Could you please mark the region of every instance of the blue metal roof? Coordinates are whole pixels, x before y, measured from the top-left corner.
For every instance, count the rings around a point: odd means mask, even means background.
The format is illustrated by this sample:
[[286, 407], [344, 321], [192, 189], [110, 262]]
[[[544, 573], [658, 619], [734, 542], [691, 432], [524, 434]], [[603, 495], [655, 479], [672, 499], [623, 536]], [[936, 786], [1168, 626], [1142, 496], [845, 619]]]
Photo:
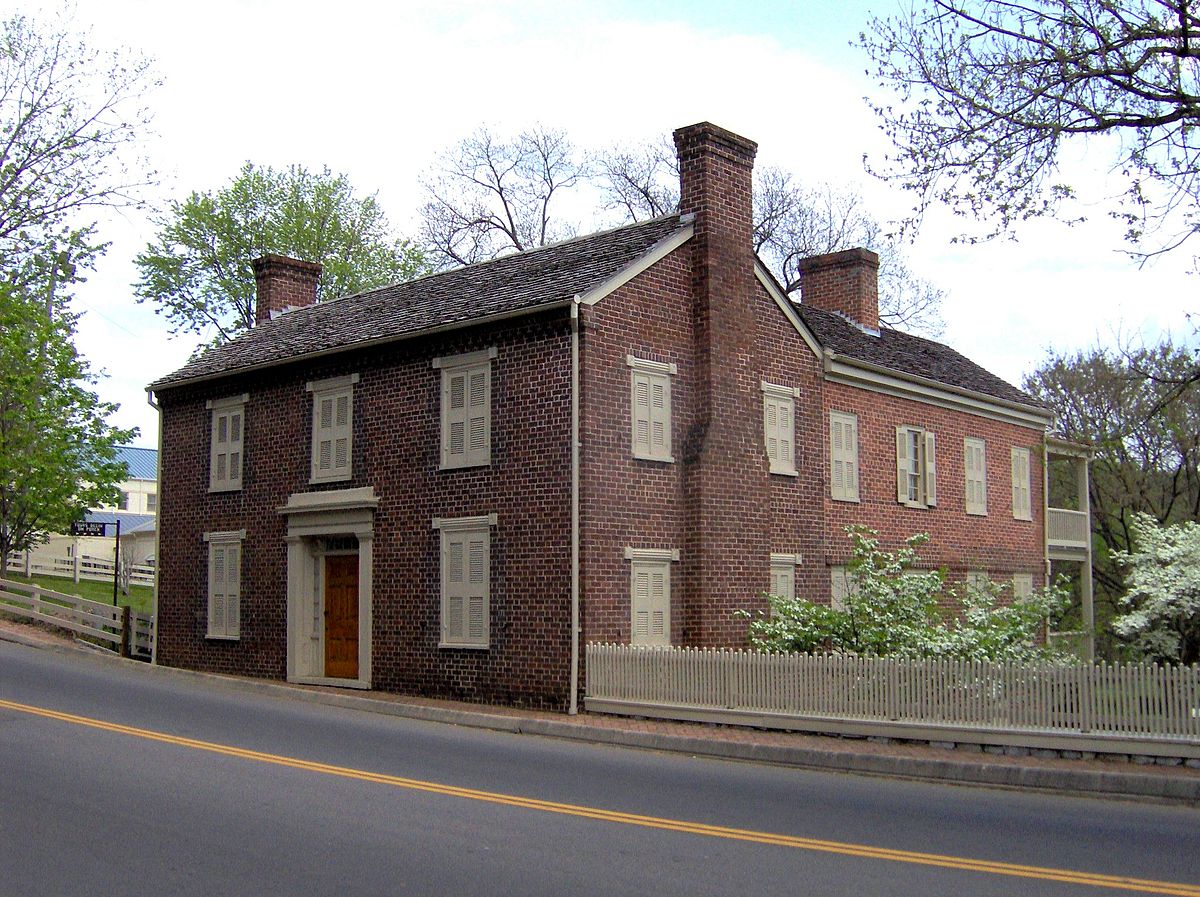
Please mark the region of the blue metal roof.
[[153, 481], [157, 479], [157, 470], [158, 454], [157, 450], [130, 446], [117, 446], [116, 451], [116, 460], [126, 465], [129, 479]]
[[[156, 519], [155, 515], [140, 514], [123, 512], [99, 510], [89, 510], [84, 518], [86, 522], [114, 524], [119, 517], [123, 534], [147, 523], [153, 523]], [[111, 529], [108, 534], [113, 535]]]

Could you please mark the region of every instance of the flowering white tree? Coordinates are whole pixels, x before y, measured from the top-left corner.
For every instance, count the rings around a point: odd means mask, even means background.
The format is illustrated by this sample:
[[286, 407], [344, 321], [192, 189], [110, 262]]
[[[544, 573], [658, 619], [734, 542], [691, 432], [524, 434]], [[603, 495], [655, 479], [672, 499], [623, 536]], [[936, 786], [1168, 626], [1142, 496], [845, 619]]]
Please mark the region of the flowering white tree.
[[1129, 552], [1117, 552], [1118, 559], [1129, 568], [1128, 591], [1119, 604], [1126, 610], [1113, 620], [1113, 630], [1145, 658], [1158, 661], [1191, 664], [1200, 662], [1200, 524], [1190, 521], [1175, 525], [1159, 526], [1150, 515], [1137, 514], [1130, 520], [1134, 546]]
[[[1057, 585], [1035, 591], [1030, 597], [1009, 599], [1005, 586], [993, 582], [984, 587], [947, 588], [943, 570], [920, 571], [917, 549], [929, 540], [927, 533], [912, 536], [895, 552], [880, 549], [877, 531], [853, 525], [846, 530], [852, 541], [852, 554], [847, 569], [850, 589], [841, 608], [804, 599], [769, 596], [770, 612], [740, 614], [750, 618], [750, 642], [759, 649], [791, 653], [820, 652], [866, 656], [923, 657], [955, 657], [975, 660], [1018, 661], [1064, 658], [1037, 641], [1045, 619], [1061, 610], [1066, 595]], [[961, 614], [943, 615], [945, 603], [958, 606]]]

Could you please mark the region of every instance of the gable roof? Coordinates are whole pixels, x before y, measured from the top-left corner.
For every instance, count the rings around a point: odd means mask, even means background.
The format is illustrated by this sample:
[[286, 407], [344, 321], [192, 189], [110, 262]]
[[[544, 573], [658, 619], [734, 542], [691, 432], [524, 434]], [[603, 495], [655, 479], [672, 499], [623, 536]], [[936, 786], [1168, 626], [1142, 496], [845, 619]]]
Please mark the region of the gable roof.
[[128, 471], [127, 479], [136, 480], [157, 480], [157, 464], [158, 450], [131, 446], [117, 446], [115, 452], [115, 460], [120, 463], [124, 463]]
[[150, 384], [149, 389], [156, 390], [310, 356], [345, 350], [485, 319], [555, 307], [604, 282], [686, 226], [677, 213], [377, 289], [287, 312], [203, 353], [178, 370]]
[[800, 303], [794, 306], [802, 320], [822, 347], [846, 358], [1001, 400], [1040, 409], [1047, 407], [1044, 403], [996, 376], [946, 345], [894, 329], [882, 327], [878, 336], [866, 333], [839, 315]]

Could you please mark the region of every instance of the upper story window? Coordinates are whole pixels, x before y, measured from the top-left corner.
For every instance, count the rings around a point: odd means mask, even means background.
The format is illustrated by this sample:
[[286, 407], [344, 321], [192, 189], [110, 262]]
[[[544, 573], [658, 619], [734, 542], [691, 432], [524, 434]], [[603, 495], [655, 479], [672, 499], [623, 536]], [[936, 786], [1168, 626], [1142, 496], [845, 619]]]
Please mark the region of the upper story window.
[[799, 394], [798, 389], [762, 382], [764, 437], [770, 473], [797, 476], [795, 462], [795, 401]]
[[491, 362], [498, 355], [495, 347], [481, 351], [433, 359], [432, 366], [441, 370], [441, 423], [440, 468], [445, 469], [489, 465], [491, 440]]
[[1013, 447], [1011, 451], [1012, 481], [1012, 507], [1014, 519], [1027, 520], [1032, 520], [1031, 485], [1031, 453], [1029, 449], [1024, 447]]
[[238, 490], [242, 488], [244, 457], [245, 406], [248, 399], [247, 393], [223, 399], [207, 401], [206, 406], [211, 412], [210, 465], [209, 492]]
[[308, 383], [306, 388], [313, 395], [312, 418], [311, 474], [310, 483], [332, 482], [350, 479], [352, 475], [353, 387], [359, 380], [358, 373]]
[[151, 492], [146, 494], [146, 512], [153, 513], [157, 511], [157, 493]]
[[672, 462], [671, 376], [677, 373], [677, 365], [636, 358], [628, 354], [627, 363], [631, 370], [631, 436], [633, 457], [650, 460]]
[[911, 426], [900, 426], [896, 430], [897, 500], [902, 504], [918, 508], [933, 507], [937, 505], [935, 436], [933, 432]]
[[965, 510], [968, 515], [987, 515], [986, 450], [985, 440], [967, 436], [964, 440], [965, 500]]
[[832, 499], [859, 502], [859, 474], [857, 416], [849, 413], [830, 411], [830, 494]]

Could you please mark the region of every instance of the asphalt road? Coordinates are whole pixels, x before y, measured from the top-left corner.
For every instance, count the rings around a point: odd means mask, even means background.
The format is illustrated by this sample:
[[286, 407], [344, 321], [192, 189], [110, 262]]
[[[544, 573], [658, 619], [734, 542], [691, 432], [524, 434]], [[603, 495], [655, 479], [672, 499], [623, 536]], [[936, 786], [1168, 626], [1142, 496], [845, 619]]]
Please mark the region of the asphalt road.
[[428, 723], [252, 694], [212, 681], [197, 681], [101, 658], [56, 653], [0, 642], [0, 890], [5, 896], [65, 894], [328, 895], [419, 894], [888, 895], [1158, 893], [1200, 897], [1200, 810], [885, 780], [598, 746]]

